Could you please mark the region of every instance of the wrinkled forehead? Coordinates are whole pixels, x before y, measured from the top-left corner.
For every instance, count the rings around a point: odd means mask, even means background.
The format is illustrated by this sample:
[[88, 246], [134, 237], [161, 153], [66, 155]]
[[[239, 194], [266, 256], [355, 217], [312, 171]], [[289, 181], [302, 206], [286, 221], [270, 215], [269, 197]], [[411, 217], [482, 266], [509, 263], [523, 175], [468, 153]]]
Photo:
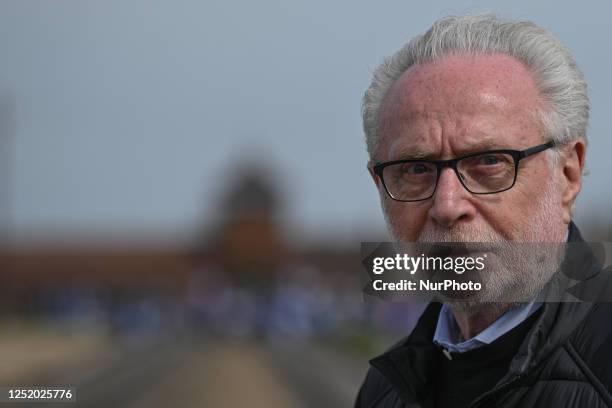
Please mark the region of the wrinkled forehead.
[[[447, 137], [460, 137], [462, 143], [477, 144], [480, 139], [488, 145], [494, 145], [496, 135], [502, 127], [528, 127], [539, 126], [535, 112], [543, 105], [533, 74], [520, 61], [508, 56], [497, 54], [493, 55], [461, 56], [448, 56], [434, 62], [412, 66], [391, 87], [382, 104], [379, 116], [379, 146], [384, 149], [395, 143], [395, 138], [403, 136], [413, 136], [413, 143], [424, 144], [435, 130], [431, 127], [443, 127]], [[508, 137], [506, 132], [499, 137]]]

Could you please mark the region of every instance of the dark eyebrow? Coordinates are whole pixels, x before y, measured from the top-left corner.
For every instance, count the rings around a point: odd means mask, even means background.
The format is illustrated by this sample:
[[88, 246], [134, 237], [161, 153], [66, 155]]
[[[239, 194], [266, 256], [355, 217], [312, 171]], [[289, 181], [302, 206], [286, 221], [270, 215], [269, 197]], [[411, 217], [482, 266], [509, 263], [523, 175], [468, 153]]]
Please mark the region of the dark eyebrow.
[[498, 150], [509, 149], [509, 147], [503, 143], [501, 146], [499, 142], [500, 141], [488, 138], [486, 139], [474, 144], [468, 145], [464, 148], [462, 148], [457, 152], [458, 156], [461, 156], [474, 153], [490, 151], [491, 150]]
[[412, 147], [414, 148], [403, 149], [399, 149], [393, 153], [394, 159], [392, 160], [435, 160], [438, 156], [437, 154], [419, 147]]
[[[394, 152], [394, 156], [393, 160], [436, 160], [440, 159], [439, 154], [422, 148], [418, 146], [406, 148], [401, 148]], [[459, 149], [454, 157], [460, 157], [474, 153], [484, 152], [492, 150], [499, 150], [508, 149], [508, 147], [500, 145], [498, 140], [487, 138], [477, 143], [470, 144], [463, 148]]]

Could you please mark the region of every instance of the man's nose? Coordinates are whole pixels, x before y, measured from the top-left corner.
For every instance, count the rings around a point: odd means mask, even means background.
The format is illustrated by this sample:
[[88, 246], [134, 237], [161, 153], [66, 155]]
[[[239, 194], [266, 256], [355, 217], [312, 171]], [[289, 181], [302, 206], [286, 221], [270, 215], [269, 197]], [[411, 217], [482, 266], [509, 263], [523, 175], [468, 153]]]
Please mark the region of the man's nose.
[[444, 227], [449, 228], [460, 222], [468, 221], [474, 218], [476, 210], [470, 201], [471, 193], [467, 191], [461, 183], [457, 175], [453, 169], [447, 167], [442, 169], [433, 199], [432, 206], [429, 211], [429, 215], [433, 221]]

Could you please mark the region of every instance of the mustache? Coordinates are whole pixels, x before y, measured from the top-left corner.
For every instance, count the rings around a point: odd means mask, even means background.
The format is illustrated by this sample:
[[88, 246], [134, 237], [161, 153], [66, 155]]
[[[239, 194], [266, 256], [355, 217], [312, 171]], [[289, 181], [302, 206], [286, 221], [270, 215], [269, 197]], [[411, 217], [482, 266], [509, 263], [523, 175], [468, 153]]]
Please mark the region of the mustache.
[[425, 227], [415, 242], [424, 243], [438, 242], [463, 243], [471, 242], [476, 243], [491, 242], [495, 243], [504, 242], [508, 241], [499, 234], [490, 228], [481, 228], [474, 226], [464, 224], [461, 226], [450, 229], [434, 226]]

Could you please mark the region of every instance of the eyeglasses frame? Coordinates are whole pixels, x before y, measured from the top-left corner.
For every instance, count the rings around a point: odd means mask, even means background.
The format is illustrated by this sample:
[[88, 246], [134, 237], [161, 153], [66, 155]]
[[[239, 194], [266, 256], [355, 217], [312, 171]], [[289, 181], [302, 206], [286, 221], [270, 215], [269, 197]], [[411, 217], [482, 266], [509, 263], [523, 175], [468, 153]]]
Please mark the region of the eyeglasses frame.
[[[549, 141], [546, 143], [522, 150], [502, 149], [484, 151], [473, 153], [452, 159], [446, 160], [435, 160], [407, 159], [397, 160], [380, 163], [376, 163], [372, 168], [374, 173], [378, 176], [390, 198], [399, 202], [415, 202], [427, 200], [434, 196], [436, 191], [441, 173], [445, 167], [449, 167], [453, 169], [463, 187], [470, 193], [479, 195], [494, 194], [509, 190], [515, 185], [518, 173], [519, 164], [521, 160], [556, 146], [555, 141]], [[510, 186], [502, 190], [491, 192], [474, 192], [469, 189], [461, 178], [457, 167], [457, 163], [462, 160], [468, 158], [485, 154], [493, 154], [498, 153], [508, 154], [513, 157], [515, 166], [514, 173], [514, 178]], [[414, 200], [403, 200], [395, 198], [390, 192], [385, 182], [383, 175], [384, 168], [392, 165], [405, 163], [430, 163], [435, 164], [437, 171], [435, 186], [431, 194], [427, 197]]]

